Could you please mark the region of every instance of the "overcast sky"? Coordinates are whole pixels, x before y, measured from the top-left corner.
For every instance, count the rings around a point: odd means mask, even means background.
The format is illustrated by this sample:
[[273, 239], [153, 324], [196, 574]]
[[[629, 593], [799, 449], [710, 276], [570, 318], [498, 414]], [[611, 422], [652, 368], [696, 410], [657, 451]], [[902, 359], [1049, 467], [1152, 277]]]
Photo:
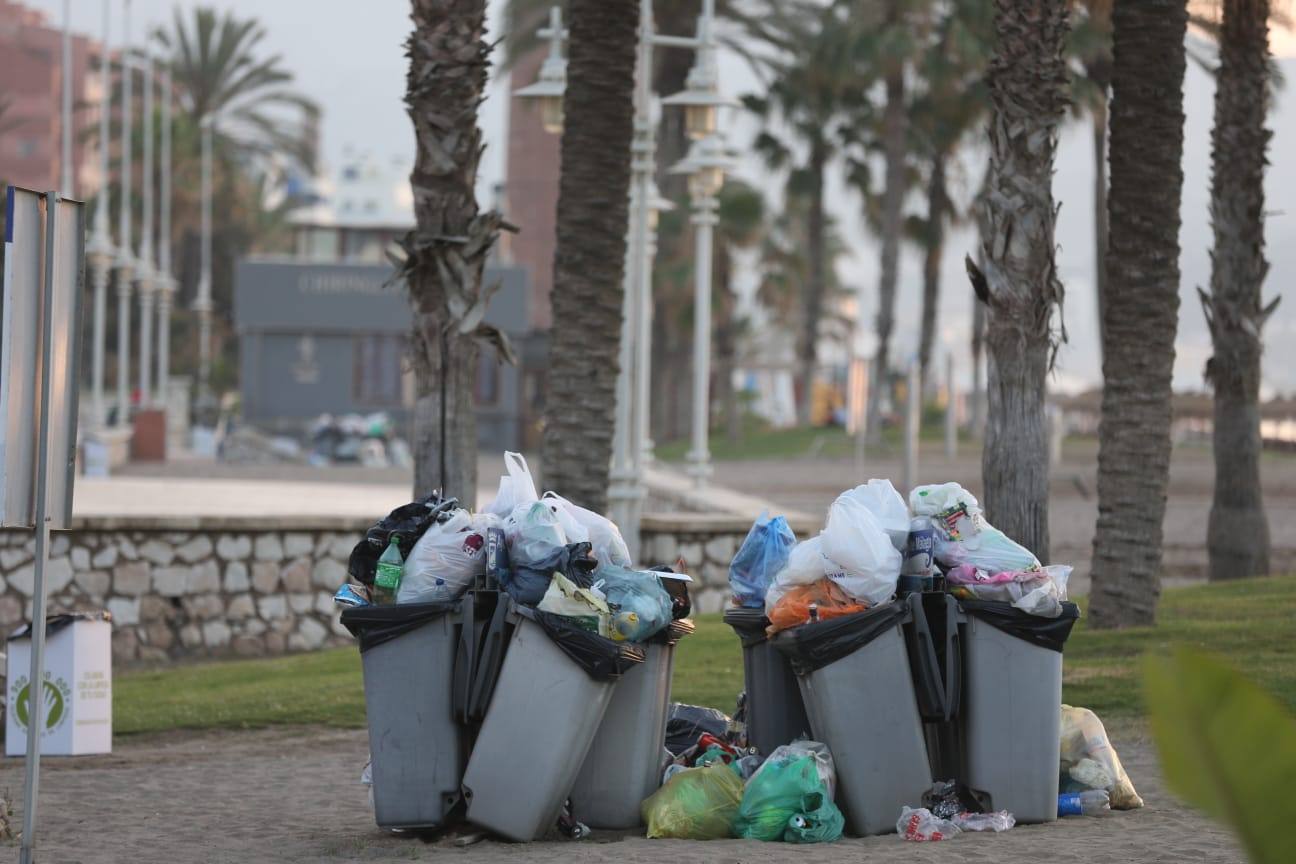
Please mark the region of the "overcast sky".
[[[261, 19], [267, 30], [266, 48], [283, 54], [285, 66], [297, 75], [296, 86], [324, 106], [322, 151], [328, 164], [335, 167], [351, 152], [368, 152], [383, 160], [413, 157], [412, 133], [402, 102], [406, 61], [401, 45], [409, 29], [407, 0], [230, 0], [134, 0], [132, 29], [138, 38], [147, 25], [168, 22], [173, 8], [208, 5]], [[1054, 195], [1062, 205], [1057, 226], [1059, 272], [1066, 289], [1065, 318], [1071, 341], [1061, 352], [1054, 385], [1068, 391], [1100, 382], [1093, 280], [1092, 181], [1093, 161], [1088, 123], [1071, 122], [1064, 133], [1058, 157]], [[1186, 82], [1187, 119], [1184, 164], [1181, 313], [1174, 386], [1199, 390], [1210, 344], [1195, 288], [1209, 284], [1211, 235], [1208, 214], [1213, 80], [1191, 63]], [[1287, 83], [1271, 116], [1270, 170], [1267, 177], [1267, 248], [1271, 266], [1265, 292], [1267, 298], [1285, 289], [1296, 264], [1296, 60], [1282, 60]], [[839, 273], [848, 286], [862, 286], [870, 313], [876, 301], [876, 245], [861, 226], [859, 197], [836, 181], [828, 199], [851, 254], [839, 263]], [[973, 233], [964, 228], [950, 233], [944, 263], [940, 332], [959, 357], [966, 357], [972, 298], [962, 268], [963, 254], [973, 250]], [[1270, 390], [1296, 393], [1296, 298], [1286, 298], [1266, 328], [1265, 385]], [[507, 133], [502, 82], [495, 81], [481, 118], [487, 146], [479, 189], [484, 204], [490, 190], [505, 174], [503, 141]], [[902, 261], [897, 340], [901, 357], [916, 345], [921, 288], [921, 263], [917, 251], [907, 248]], [[723, 57], [721, 87], [734, 96], [756, 89], [757, 80], [738, 57]], [[73, 29], [98, 37], [102, 30], [102, 0], [72, 0]], [[984, 151], [969, 146], [954, 177], [961, 198], [979, 181], [984, 168]], [[752, 122], [738, 116], [728, 126], [731, 146], [745, 150], [755, 132]], [[768, 189], [771, 185], [759, 163], [749, 159], [735, 173]], [[61, 0], [26, 0], [61, 23]], [[1296, 38], [1279, 35], [1274, 50], [1287, 57], [1296, 56]], [[496, 37], [501, 3], [491, 2], [490, 15]], [[110, 39], [117, 46], [122, 33], [116, 20]]]

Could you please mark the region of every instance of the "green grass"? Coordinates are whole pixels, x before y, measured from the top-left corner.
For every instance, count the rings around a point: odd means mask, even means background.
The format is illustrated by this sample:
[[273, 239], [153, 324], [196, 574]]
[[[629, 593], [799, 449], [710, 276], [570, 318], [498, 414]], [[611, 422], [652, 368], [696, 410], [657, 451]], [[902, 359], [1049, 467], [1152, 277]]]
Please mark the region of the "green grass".
[[[1296, 709], [1296, 577], [1287, 576], [1169, 590], [1161, 598], [1159, 626], [1115, 632], [1091, 632], [1082, 619], [1066, 646], [1063, 700], [1095, 710], [1101, 717], [1141, 717], [1141, 659], [1146, 651], [1161, 651], [1174, 643], [1188, 644], [1216, 654]], [[361, 728], [365, 718], [358, 654], [353, 647], [280, 658], [183, 665], [159, 670], [126, 672], [116, 678], [114, 709], [116, 732], [125, 734], [162, 731], [179, 728], [249, 728], [280, 724], [316, 724]], [[697, 617], [698, 630], [678, 647], [672, 695], [675, 700], [732, 711], [742, 684], [742, 659], [738, 640], [717, 614]]]
[[[721, 428], [711, 430], [708, 446], [713, 460], [823, 458], [849, 458], [855, 454], [855, 439], [839, 427], [793, 427], [776, 430], [754, 422], [747, 423], [739, 442], [730, 442]], [[667, 441], [656, 446], [655, 455], [664, 462], [683, 462], [690, 447], [688, 440]], [[883, 445], [897, 453], [902, 446], [902, 431], [897, 427], [887, 427], [882, 432]], [[919, 437], [924, 442], [943, 441], [943, 427], [940, 422], [924, 424]], [[960, 440], [971, 440], [962, 435]]]

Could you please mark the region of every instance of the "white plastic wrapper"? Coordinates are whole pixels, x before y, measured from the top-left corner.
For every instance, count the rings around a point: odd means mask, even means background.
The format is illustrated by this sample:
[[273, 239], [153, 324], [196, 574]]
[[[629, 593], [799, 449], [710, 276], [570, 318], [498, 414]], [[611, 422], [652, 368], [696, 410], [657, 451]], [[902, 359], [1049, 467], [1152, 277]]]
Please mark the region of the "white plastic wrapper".
[[926, 808], [912, 808], [904, 806], [895, 828], [904, 840], [920, 842], [946, 840], [958, 835], [962, 831], [954, 822], [937, 817]]
[[866, 504], [852, 490], [838, 497], [830, 509], [826, 527], [822, 533], [822, 549], [827, 561], [825, 575], [840, 586], [848, 596], [874, 606], [886, 602], [894, 595], [902, 563], [901, 554]]

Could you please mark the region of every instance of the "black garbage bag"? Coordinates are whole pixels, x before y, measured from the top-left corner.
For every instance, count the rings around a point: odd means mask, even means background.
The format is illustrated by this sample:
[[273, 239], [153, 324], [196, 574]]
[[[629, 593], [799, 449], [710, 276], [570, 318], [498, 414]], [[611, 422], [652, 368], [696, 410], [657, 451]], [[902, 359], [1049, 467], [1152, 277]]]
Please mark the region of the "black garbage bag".
[[863, 612], [806, 624], [783, 632], [774, 640], [776, 647], [786, 655], [795, 672], [800, 675], [807, 675], [851, 654], [867, 645], [884, 633], [896, 627], [908, 611], [906, 604], [893, 602]]
[[367, 530], [365, 536], [352, 550], [348, 564], [348, 573], [354, 581], [367, 585], [373, 585], [378, 560], [389, 544], [393, 534], [397, 535], [398, 546], [403, 558], [408, 558], [415, 545], [430, 525], [445, 518], [459, 505], [456, 499], [442, 499], [437, 492], [422, 499], [400, 506]]
[[665, 745], [672, 755], [677, 757], [697, 744], [702, 735], [709, 734], [720, 740], [724, 740], [730, 724], [730, 717], [717, 709], [671, 702], [668, 713]]
[[1077, 605], [1071, 602], [1062, 602], [1062, 613], [1056, 618], [1046, 618], [1025, 612], [1006, 602], [991, 601], [961, 600], [960, 604], [965, 612], [1008, 634], [1040, 647], [1061, 653], [1064, 645], [1080, 613]]
[[358, 640], [361, 653], [392, 640], [456, 610], [458, 603], [434, 602], [347, 607], [341, 614], [341, 622]]
[[547, 558], [530, 565], [514, 565], [501, 575], [501, 585], [514, 601], [520, 605], [533, 607], [540, 603], [552, 580], [553, 573], [560, 572], [579, 587], [588, 588], [593, 584], [592, 575], [599, 562], [591, 554], [592, 544], [587, 541], [556, 548]]
[[[687, 618], [691, 611], [691, 600], [688, 589], [688, 583], [682, 579], [660, 578], [660, 582], [671, 598], [672, 604], [672, 619], [677, 620]], [[674, 569], [665, 565], [660, 565], [649, 568], [651, 571], [665, 573], [677, 573]]]
[[993, 811], [991, 796], [986, 792], [972, 788], [960, 782], [951, 780], [936, 782], [922, 797], [922, 805], [931, 811], [937, 817], [943, 819], [951, 819], [960, 813], [988, 813]]
[[645, 655], [643, 649], [630, 643], [614, 641], [583, 629], [569, 622], [565, 617], [537, 610], [518, 610], [526, 617], [532, 618], [567, 656], [595, 680], [604, 681], [619, 677], [627, 670], [644, 661]]

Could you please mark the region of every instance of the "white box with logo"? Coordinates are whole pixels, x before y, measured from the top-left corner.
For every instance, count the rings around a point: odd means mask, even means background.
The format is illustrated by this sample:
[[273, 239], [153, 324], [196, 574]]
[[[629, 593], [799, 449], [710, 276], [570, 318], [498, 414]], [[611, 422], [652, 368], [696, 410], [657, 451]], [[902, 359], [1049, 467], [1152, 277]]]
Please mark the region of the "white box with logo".
[[[44, 707], [41, 755], [79, 755], [112, 753], [112, 689], [111, 624], [106, 620], [69, 616], [51, 616], [47, 630], [45, 657]], [[25, 756], [27, 744], [31, 639], [28, 634], [8, 640], [6, 692], [6, 755]]]

